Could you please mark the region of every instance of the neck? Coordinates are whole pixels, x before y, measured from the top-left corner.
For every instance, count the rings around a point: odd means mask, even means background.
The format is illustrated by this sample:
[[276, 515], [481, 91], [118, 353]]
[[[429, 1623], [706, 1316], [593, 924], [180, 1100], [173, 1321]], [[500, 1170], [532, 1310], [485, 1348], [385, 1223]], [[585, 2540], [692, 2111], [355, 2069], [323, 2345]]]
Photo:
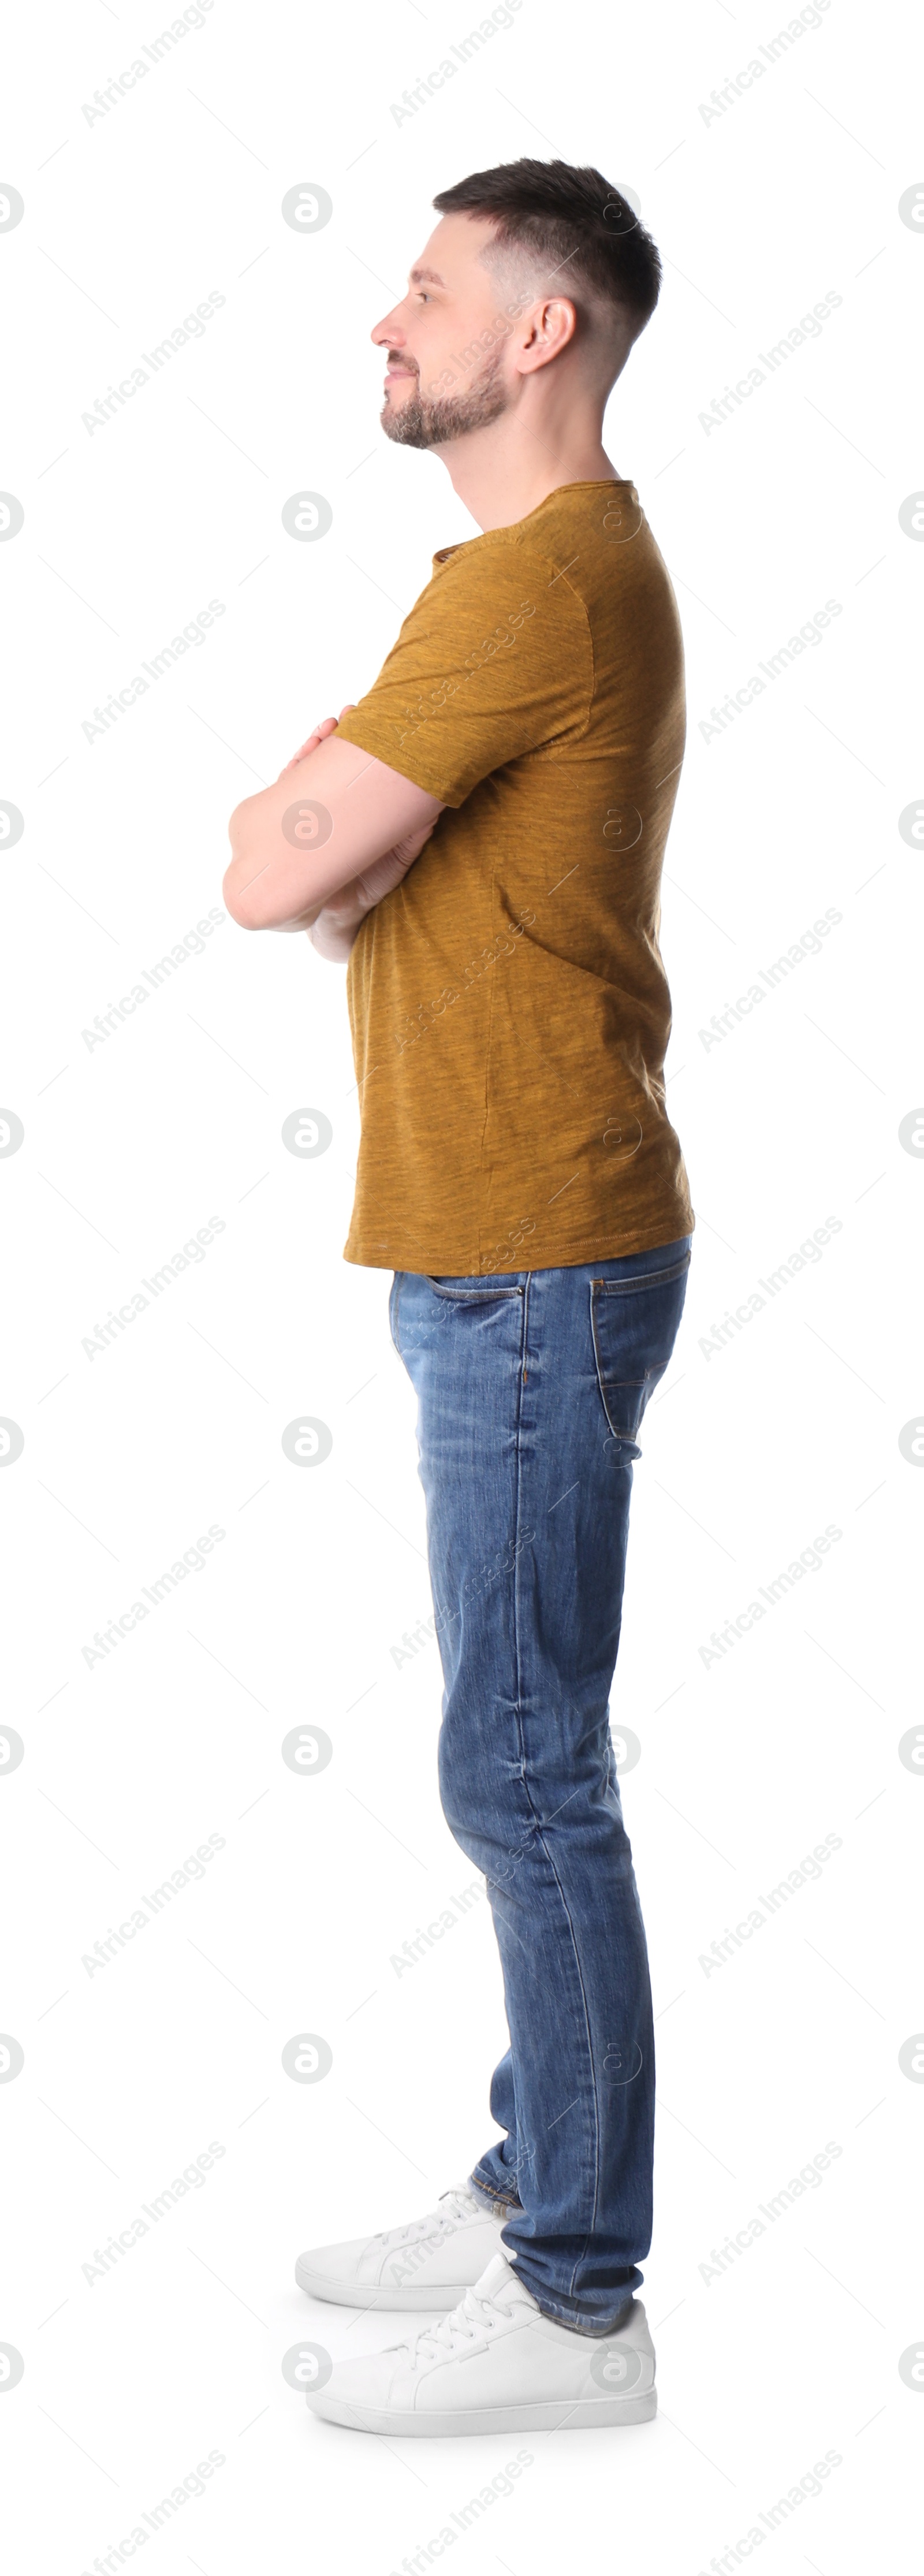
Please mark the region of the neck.
[[520, 411], [507, 411], [490, 424], [434, 448], [445, 465], [454, 489], [483, 532], [516, 523], [537, 508], [553, 491], [573, 482], [619, 480], [619, 476], [602, 443], [600, 420], [581, 422], [546, 422], [535, 428], [525, 422]]

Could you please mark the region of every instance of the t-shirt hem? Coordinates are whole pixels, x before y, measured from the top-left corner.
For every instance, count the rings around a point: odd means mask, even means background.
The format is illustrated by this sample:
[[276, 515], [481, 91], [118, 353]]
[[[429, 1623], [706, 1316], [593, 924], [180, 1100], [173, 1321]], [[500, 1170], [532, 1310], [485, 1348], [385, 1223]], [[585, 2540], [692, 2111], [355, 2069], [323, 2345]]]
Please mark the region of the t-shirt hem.
[[357, 1266], [383, 1268], [425, 1276], [512, 1276], [539, 1269], [581, 1266], [590, 1261], [634, 1256], [694, 1234], [696, 1222], [693, 1210], [680, 1205], [667, 1214], [619, 1231], [603, 1228], [563, 1245], [560, 1240], [529, 1247], [529, 1257], [486, 1265], [483, 1272], [472, 1265], [470, 1248], [435, 1246], [423, 1256], [418, 1242], [413, 1247], [397, 1238], [376, 1241], [365, 1235], [349, 1236], [343, 1250], [343, 1259]]

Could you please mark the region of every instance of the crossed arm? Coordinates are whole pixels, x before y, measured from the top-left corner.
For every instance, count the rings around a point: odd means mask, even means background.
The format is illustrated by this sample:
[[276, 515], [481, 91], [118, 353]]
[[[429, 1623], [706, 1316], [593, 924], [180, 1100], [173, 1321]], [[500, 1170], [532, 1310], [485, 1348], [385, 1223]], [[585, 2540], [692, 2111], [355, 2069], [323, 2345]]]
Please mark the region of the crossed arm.
[[333, 962], [345, 962], [363, 917], [402, 879], [428, 839], [444, 806], [440, 801], [358, 747], [336, 739], [336, 719], [321, 722], [272, 786], [237, 805], [228, 825], [233, 856], [223, 882], [224, 900], [233, 918], [246, 929], [306, 930], [319, 954]]

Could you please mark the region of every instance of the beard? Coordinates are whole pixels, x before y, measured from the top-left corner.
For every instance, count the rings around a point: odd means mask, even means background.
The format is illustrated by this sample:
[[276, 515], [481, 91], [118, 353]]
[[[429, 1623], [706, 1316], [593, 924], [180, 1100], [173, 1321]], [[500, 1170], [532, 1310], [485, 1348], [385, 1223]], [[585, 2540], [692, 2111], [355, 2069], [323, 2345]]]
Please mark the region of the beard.
[[506, 410], [509, 398], [501, 379], [501, 352], [493, 352], [465, 392], [432, 400], [421, 393], [418, 380], [415, 389], [398, 410], [387, 401], [381, 413], [381, 426], [390, 441], [421, 449], [438, 446], [488, 425]]

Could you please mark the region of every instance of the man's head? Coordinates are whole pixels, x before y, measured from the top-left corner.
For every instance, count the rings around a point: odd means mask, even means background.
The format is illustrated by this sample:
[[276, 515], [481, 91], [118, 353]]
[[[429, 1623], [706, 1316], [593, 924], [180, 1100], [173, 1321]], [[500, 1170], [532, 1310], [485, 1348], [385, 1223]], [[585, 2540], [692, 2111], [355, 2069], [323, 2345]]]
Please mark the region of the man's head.
[[407, 296], [373, 330], [373, 341], [390, 353], [382, 427], [395, 443], [435, 448], [487, 425], [522, 402], [536, 404], [535, 379], [545, 370], [541, 395], [566, 394], [571, 403], [585, 399], [600, 413], [633, 344], [654, 311], [662, 278], [658, 251], [627, 199], [595, 169], [526, 159], [470, 176], [433, 199], [441, 218], [410, 274]]

